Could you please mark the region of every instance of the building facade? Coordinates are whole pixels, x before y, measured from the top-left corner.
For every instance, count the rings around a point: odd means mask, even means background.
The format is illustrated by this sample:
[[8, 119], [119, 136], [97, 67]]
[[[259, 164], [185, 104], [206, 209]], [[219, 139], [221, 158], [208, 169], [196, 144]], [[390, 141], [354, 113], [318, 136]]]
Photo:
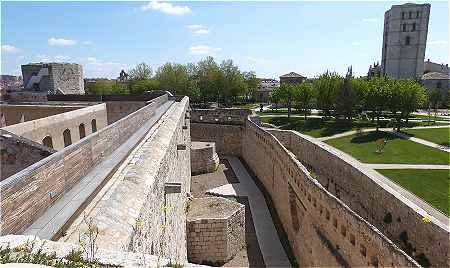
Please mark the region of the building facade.
[[432, 72], [436, 72], [441, 73], [447, 75], [449, 75], [449, 69], [448, 64], [440, 64], [432, 62], [431, 62], [429, 58], [428, 60], [424, 62], [424, 74]]
[[256, 98], [258, 102], [266, 103], [270, 102], [270, 97], [274, 88], [278, 87], [280, 86], [280, 82], [274, 79], [270, 79], [263, 78], [259, 79], [259, 83]]
[[393, 5], [390, 10], [385, 12], [382, 54], [382, 73], [396, 79], [404, 79], [409, 78], [416, 79], [420, 79], [424, 70], [424, 62], [429, 20], [430, 8], [430, 4], [414, 4], [408, 3], [401, 5]]
[[306, 81], [306, 77], [294, 72], [290, 72], [290, 73], [280, 76], [280, 85], [287, 84], [295, 85], [297, 84], [301, 84], [305, 79]]
[[84, 87], [82, 66], [78, 64], [64, 63], [32, 63], [30, 64], [22, 65], [23, 86], [26, 91], [45, 92], [48, 94], [85, 94]]

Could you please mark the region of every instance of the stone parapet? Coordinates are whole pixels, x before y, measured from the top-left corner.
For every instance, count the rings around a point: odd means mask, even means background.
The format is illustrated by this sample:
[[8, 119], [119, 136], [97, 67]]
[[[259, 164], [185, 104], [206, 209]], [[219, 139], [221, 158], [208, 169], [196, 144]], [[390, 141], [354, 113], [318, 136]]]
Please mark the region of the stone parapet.
[[191, 151], [191, 174], [195, 175], [213, 172], [218, 168], [219, 162], [219, 158], [216, 152], [215, 146], [215, 142], [192, 142]]

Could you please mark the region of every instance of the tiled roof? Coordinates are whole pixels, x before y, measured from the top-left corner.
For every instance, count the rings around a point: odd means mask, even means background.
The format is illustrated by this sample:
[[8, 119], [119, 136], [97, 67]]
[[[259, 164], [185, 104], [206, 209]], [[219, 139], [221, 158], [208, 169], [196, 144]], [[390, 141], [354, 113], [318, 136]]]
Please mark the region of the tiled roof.
[[280, 78], [283, 77], [300, 77], [305, 78], [305, 77], [299, 74], [294, 72], [290, 72], [290, 73], [280, 76]]
[[437, 72], [430, 72], [428, 73], [427, 73], [422, 76], [422, 80], [448, 80], [449, 78], [449, 76], [445, 74]]

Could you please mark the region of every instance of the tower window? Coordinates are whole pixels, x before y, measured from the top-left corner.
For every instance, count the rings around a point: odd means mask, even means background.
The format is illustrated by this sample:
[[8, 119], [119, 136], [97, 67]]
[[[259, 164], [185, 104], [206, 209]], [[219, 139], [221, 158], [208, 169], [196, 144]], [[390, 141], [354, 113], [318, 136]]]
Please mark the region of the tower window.
[[412, 31], [415, 31], [416, 29], [416, 23], [413, 23], [412, 26]]
[[413, 18], [412, 17], [412, 11], [409, 11], [409, 19]]
[[410, 45], [410, 36], [406, 36], [405, 41], [405, 45]]
[[443, 88], [442, 87], [442, 84], [440, 80], [438, 83], [437, 81], [437, 86], [435, 86], [439, 89]]
[[402, 27], [402, 31], [405, 32], [406, 32], [406, 24], [403, 24]]
[[416, 18], [419, 18], [420, 16], [420, 11], [417, 11], [416, 14]]
[[406, 18], [405, 17], [405, 12], [402, 12], [402, 19]]

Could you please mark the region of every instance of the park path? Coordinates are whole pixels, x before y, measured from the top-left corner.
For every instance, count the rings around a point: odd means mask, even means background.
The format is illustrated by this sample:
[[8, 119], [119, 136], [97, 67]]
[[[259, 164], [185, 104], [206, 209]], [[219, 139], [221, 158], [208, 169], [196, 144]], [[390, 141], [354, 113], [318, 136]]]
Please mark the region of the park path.
[[363, 163], [361, 164], [367, 168], [376, 169], [450, 169], [450, 165], [440, 165], [428, 164], [430, 165], [424, 164], [418, 164], [420, 165], [414, 164], [371, 164]]
[[237, 157], [228, 156], [226, 157], [238, 179], [240, 183], [228, 184], [208, 190], [208, 193], [216, 196], [233, 197], [239, 196], [248, 197], [249, 204], [253, 220], [258, 242], [266, 267], [292, 267], [290, 262], [282, 245], [263, 195], [241, 162]]

